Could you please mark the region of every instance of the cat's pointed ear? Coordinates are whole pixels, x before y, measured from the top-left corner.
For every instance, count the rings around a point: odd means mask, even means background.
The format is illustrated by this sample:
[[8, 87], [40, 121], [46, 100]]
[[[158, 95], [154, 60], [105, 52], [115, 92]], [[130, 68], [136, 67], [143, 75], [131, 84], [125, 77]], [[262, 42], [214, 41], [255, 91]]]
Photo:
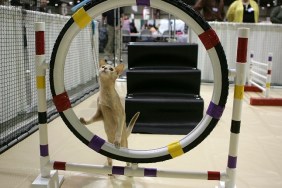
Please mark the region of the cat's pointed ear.
[[115, 67], [116, 71], [118, 75], [121, 75], [124, 69], [124, 64], [119, 64], [119, 65]]
[[106, 63], [105, 59], [100, 59], [99, 64], [100, 67], [104, 65], [106, 65]]

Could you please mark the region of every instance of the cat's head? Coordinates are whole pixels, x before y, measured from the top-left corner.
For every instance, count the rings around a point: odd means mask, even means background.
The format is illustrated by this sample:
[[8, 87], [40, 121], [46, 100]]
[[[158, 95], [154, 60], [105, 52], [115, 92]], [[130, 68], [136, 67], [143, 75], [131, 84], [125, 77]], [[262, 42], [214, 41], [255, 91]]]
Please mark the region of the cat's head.
[[104, 59], [101, 59], [99, 63], [100, 67], [99, 65], [99, 74], [100, 78], [104, 78], [114, 80], [118, 78], [118, 76], [122, 74], [124, 68], [124, 64], [120, 64], [115, 67], [106, 63]]

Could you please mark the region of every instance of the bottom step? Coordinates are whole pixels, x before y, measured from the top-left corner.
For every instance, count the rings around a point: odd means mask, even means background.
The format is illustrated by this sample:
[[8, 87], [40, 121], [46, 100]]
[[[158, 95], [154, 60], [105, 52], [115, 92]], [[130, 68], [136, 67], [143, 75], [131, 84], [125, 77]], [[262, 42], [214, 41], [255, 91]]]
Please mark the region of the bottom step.
[[196, 95], [180, 95], [170, 94], [166, 95], [148, 94], [128, 94], [125, 100], [125, 105], [126, 119], [127, 125], [132, 117], [136, 112], [140, 112], [139, 118], [138, 118], [134, 127], [133, 132], [138, 133], [167, 134], [186, 134], [190, 132], [201, 120], [203, 116], [204, 102], [200, 96]]

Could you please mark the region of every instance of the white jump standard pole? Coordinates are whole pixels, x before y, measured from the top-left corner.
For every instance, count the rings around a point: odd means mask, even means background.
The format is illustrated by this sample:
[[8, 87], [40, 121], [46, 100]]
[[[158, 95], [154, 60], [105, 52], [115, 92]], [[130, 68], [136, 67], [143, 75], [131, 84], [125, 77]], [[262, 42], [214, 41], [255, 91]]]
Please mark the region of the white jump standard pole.
[[268, 56], [267, 69], [267, 73], [266, 86], [265, 84], [266, 89], [265, 93], [265, 97], [269, 97], [271, 82], [272, 66], [272, 61], [273, 53], [269, 53]]
[[228, 160], [226, 172], [229, 180], [222, 184], [221, 187], [230, 188], [235, 188], [236, 186], [235, 182], [236, 178], [236, 171], [237, 163], [238, 149], [239, 137], [241, 121], [242, 108], [244, 93], [244, 86], [246, 81], [247, 51], [248, 46], [249, 28], [238, 28], [238, 37], [237, 56], [235, 84], [234, 93], [233, 107], [231, 127]]
[[45, 63], [45, 22], [36, 22], [35, 25], [35, 38], [36, 54], [35, 58], [36, 68], [36, 82], [38, 101], [38, 114], [39, 128], [40, 150], [40, 174], [35, 180], [32, 185], [32, 187], [36, 188], [38, 187], [55, 188], [59, 187], [62, 182], [63, 178], [58, 176], [58, 172], [54, 170], [50, 171], [47, 167], [50, 161], [48, 142], [47, 118], [47, 113], [46, 90], [46, 81], [45, 83], [46, 69], [48, 68], [48, 64]]

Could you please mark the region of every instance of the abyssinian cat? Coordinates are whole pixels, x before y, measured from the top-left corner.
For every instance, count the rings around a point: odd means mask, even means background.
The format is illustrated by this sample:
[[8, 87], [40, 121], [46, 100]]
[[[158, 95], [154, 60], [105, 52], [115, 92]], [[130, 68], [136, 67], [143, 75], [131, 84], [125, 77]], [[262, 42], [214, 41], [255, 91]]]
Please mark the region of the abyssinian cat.
[[[124, 64], [119, 64], [118, 66], [114, 67], [108, 64], [103, 60], [104, 59], [100, 60], [99, 75], [100, 90], [99, 95], [97, 101], [97, 110], [93, 117], [91, 117], [88, 121], [81, 117], [80, 122], [85, 125], [87, 125], [102, 120], [104, 123], [104, 128], [107, 136], [108, 142], [113, 143], [116, 148], [124, 147], [128, 148], [128, 141], [127, 139], [130, 134], [137, 119], [139, 115], [138, 111], [132, 118], [127, 128], [126, 125], [125, 111], [123, 107], [119, 96], [115, 88], [115, 82], [118, 77], [122, 72], [124, 68]], [[112, 159], [108, 158], [108, 165], [112, 165]]]

